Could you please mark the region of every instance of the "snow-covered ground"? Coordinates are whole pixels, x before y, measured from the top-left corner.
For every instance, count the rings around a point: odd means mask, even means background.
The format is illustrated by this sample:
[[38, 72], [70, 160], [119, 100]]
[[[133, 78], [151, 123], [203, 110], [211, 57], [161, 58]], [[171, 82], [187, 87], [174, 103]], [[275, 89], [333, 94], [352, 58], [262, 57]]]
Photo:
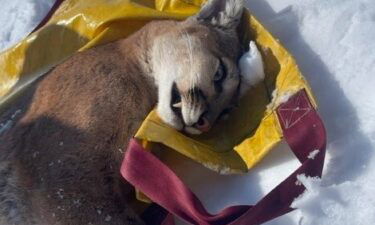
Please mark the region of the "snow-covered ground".
[[55, 1], [56, 0], [0, 0], [0, 42], [0, 51], [15, 44], [24, 38], [26, 34], [30, 33], [38, 24], [44, 17], [48, 11]]
[[[301, 181], [307, 188], [306, 192], [291, 205], [298, 209], [289, 214], [269, 222], [268, 225], [370, 225], [375, 224], [375, 171], [375, 106], [375, 5], [374, 0], [249, 0], [246, 5], [260, 20], [285, 46], [295, 57], [301, 70], [311, 85], [320, 106], [319, 111], [325, 123], [328, 134], [328, 148], [323, 180], [301, 177]], [[298, 167], [298, 163], [284, 142], [253, 170], [247, 175], [222, 176], [210, 171], [195, 163], [178, 156], [170, 159], [179, 161], [180, 166], [174, 169], [202, 200], [205, 205], [212, 213], [232, 204], [253, 204]], [[53, 0], [1, 0], [0, 13], [0, 50], [11, 46], [31, 31], [52, 4]]]
[[335, 224], [339, 225], [360, 224], [366, 225], [375, 224], [375, 158], [375, 91], [375, 51], [375, 5], [373, 0], [286, 0], [282, 1], [274, 0], [265, 1], [253, 0], [247, 4], [251, 10], [281, 41], [295, 57], [303, 73], [311, 85], [319, 103], [320, 107], [319, 111], [325, 123], [328, 133], [328, 155], [322, 180], [307, 179], [303, 182], [308, 190], [302, 197], [294, 202], [293, 207], [299, 208], [295, 213], [285, 216], [269, 224]]

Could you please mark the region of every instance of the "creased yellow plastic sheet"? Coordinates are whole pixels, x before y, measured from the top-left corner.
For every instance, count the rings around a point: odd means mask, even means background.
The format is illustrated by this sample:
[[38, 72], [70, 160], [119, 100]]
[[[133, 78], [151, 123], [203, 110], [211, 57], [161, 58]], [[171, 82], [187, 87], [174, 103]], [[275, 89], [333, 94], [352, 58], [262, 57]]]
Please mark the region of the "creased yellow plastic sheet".
[[[276, 114], [275, 109], [285, 97], [294, 93], [301, 89], [306, 89], [314, 104], [310, 89], [300, 72], [293, 58], [273, 36], [251, 15], [247, 11], [243, 17], [243, 22], [239, 30], [240, 35], [245, 47], [250, 39], [255, 39], [264, 59], [266, 80], [255, 87], [241, 100], [239, 108], [233, 111], [227, 121], [218, 123], [209, 133], [199, 136], [188, 136], [169, 127], [160, 120], [155, 111], [150, 112], [135, 136], [142, 140], [144, 145], [151, 146], [150, 143], [159, 143], [205, 165], [210, 168], [219, 172], [227, 173], [246, 172], [264, 157], [282, 138], [282, 134]], [[163, 19], [183, 19], [197, 12], [202, 4], [202, 0], [65, 0], [48, 23], [43, 27], [12, 48], [0, 54], [0, 107], [7, 102], [12, 102], [12, 96], [28, 84], [74, 53], [101, 44], [126, 37], [138, 30], [149, 21]]]

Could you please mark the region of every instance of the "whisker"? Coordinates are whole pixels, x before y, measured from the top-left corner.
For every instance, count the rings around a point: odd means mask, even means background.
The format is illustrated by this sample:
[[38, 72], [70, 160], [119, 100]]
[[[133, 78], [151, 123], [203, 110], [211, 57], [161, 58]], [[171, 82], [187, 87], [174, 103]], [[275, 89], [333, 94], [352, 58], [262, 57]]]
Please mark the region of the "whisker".
[[195, 84], [197, 80], [191, 68], [193, 68], [193, 56], [192, 45], [190, 35], [185, 31], [187, 30], [183, 30], [184, 35], [187, 42], [187, 44], [189, 52], [189, 61], [190, 65], [189, 82], [189, 89], [194, 91], [190, 92], [189, 90], [188, 95], [189, 100], [194, 101], [195, 92], [194, 94], [194, 92]]

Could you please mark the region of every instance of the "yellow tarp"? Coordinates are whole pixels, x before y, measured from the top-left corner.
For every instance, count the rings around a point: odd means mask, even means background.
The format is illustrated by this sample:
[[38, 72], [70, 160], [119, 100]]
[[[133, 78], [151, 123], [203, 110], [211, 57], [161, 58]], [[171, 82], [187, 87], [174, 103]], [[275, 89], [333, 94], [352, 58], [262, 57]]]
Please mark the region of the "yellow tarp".
[[[146, 146], [151, 142], [161, 143], [199, 162], [212, 169], [223, 172], [245, 172], [252, 167], [269, 152], [272, 147], [281, 140], [282, 134], [275, 110], [284, 95], [288, 95], [305, 88], [311, 97], [311, 93], [294, 60], [282, 46], [253, 16], [246, 12], [241, 27], [239, 31], [245, 47], [250, 39], [254, 39], [261, 50], [265, 65], [266, 80], [251, 90], [241, 102], [240, 108], [233, 112], [227, 122], [218, 124], [209, 133], [196, 137], [187, 136], [167, 126], [159, 119], [154, 111], [150, 113], [135, 136], [143, 141]], [[32, 81], [75, 52], [125, 37], [136, 31], [149, 21], [159, 19], [183, 19], [197, 12], [202, 4], [202, 0], [65, 0], [49, 22], [41, 29], [31, 35], [14, 47], [0, 54], [0, 106], [7, 101], [11, 103], [11, 96], [25, 85]]]

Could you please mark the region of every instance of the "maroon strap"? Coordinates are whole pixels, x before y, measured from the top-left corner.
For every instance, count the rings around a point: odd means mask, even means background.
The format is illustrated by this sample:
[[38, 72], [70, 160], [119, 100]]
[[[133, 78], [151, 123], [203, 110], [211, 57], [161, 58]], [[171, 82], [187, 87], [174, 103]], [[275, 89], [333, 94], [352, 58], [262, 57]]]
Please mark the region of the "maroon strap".
[[[225, 209], [216, 215], [212, 215], [207, 212], [199, 200], [182, 182], [172, 171], [152, 154], [144, 150], [140, 144], [134, 139], [130, 141], [121, 169], [122, 176], [156, 203], [160, 205], [173, 214], [192, 224], [207, 225], [220, 225], [224, 224], [239, 225], [251, 225], [260, 224], [282, 215], [291, 211], [290, 206], [294, 199], [302, 193], [305, 189], [297, 180], [296, 176], [303, 173], [307, 176], [321, 176], [325, 153], [326, 136], [323, 124], [317, 113], [309, 101], [306, 92], [302, 90], [290, 98], [287, 102], [282, 104], [277, 110], [283, 132], [286, 140], [294, 153], [302, 164], [298, 169], [256, 204], [253, 206], [233, 206]], [[173, 224], [173, 218], [169, 214], [162, 224], [167, 225]]]

